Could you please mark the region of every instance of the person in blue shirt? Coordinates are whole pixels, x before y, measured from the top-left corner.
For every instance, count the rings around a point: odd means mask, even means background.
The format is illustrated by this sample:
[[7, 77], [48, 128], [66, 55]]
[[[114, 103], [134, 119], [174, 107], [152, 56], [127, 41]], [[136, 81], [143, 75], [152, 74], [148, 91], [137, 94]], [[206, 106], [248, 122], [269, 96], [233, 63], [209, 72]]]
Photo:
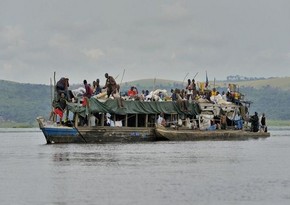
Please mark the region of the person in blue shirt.
[[241, 130], [243, 127], [243, 121], [241, 116], [239, 112], [238, 112], [235, 117], [234, 119], [236, 127], [236, 129], [237, 129]]
[[100, 81], [98, 78], [96, 81], [95, 93], [93, 94], [97, 95], [102, 92], [102, 90], [100, 86]]

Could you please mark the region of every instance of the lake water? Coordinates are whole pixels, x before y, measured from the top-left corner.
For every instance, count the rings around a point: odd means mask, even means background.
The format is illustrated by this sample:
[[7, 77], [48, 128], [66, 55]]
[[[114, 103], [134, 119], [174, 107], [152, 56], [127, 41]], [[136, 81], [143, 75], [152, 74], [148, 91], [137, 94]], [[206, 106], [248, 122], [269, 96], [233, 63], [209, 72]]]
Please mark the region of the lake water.
[[135, 204], [150, 205], [189, 204], [290, 204], [290, 128], [281, 128], [270, 129], [271, 137], [266, 139], [239, 141], [210, 141], [188, 142], [163, 142], [128, 144], [79, 144], [47, 145], [43, 135], [38, 129], [0, 129], [0, 203], [4, 205], [67, 205], [94, 204], [118, 204], [122, 205]]

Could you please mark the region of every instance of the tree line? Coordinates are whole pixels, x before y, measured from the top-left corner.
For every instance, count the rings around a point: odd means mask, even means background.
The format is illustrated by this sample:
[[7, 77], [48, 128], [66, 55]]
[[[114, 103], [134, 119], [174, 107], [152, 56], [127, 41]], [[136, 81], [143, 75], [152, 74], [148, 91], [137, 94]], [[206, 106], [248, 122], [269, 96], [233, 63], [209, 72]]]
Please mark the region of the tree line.
[[[51, 110], [51, 87], [47, 85], [35, 84], [25, 84], [0, 80], [0, 87], [1, 96], [0, 101], [0, 122], [8, 121], [22, 123], [26, 123], [30, 125], [34, 125], [36, 121], [36, 116], [41, 116], [48, 117]], [[253, 102], [250, 108], [250, 115], [257, 111], [259, 114], [266, 113], [267, 119], [278, 120], [290, 120], [290, 111], [288, 103], [290, 102], [290, 92], [278, 88], [274, 88], [270, 86], [265, 86], [259, 89], [245, 86], [239, 88], [241, 93], [245, 94], [245, 99]], [[154, 86], [151, 84], [144, 84], [136, 82], [139, 91], [148, 89], [152, 90], [153, 87], [167, 90], [169, 95], [171, 89], [181, 85], [175, 82], [161, 84], [157, 84]], [[129, 83], [124, 83], [120, 90], [124, 92], [129, 89], [130, 85]], [[228, 89], [225, 87], [217, 87], [217, 90], [221, 92]]]

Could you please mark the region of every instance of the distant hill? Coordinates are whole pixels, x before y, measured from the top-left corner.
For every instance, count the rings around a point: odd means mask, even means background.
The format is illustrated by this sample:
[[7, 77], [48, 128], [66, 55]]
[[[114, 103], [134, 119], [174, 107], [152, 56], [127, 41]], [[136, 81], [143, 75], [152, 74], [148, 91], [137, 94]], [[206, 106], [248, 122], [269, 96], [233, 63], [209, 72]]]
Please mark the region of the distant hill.
[[[35, 118], [40, 115], [48, 117], [51, 110], [51, 87], [47, 85], [11, 82], [11, 81], [0, 80], [0, 93], [2, 94], [0, 100], [0, 127], [7, 124], [7, 122], [14, 123], [22, 123], [27, 126], [35, 126], [36, 124]], [[251, 100], [253, 103], [251, 107], [252, 112], [256, 111], [259, 113], [265, 112], [269, 119], [278, 120], [290, 120], [290, 111], [289, 107], [290, 97], [290, 77], [286, 77], [284, 78], [274, 78], [246, 81], [224, 81], [210, 82], [211, 87], [215, 86], [220, 92], [226, 90], [228, 83], [233, 83], [238, 84], [240, 91], [246, 95], [246, 99]], [[142, 90], [165, 89], [169, 92], [171, 88], [184, 88], [183, 82], [161, 79], [142, 79], [140, 80], [126, 82], [121, 85], [121, 91], [126, 91], [133, 85], [139, 89], [139, 93]], [[71, 85], [72, 90], [73, 89], [84, 85]]]
[[[240, 87], [244, 86], [245, 87], [251, 87], [257, 89], [259, 89], [265, 87], [270, 87], [279, 89], [284, 90], [290, 90], [290, 77], [286, 77], [280, 78], [276, 77], [272, 77], [272, 78], [256, 80], [244, 81], [219, 81], [218, 80], [217, 85], [222, 86], [227, 86], [227, 84], [231, 83], [235, 83], [239, 85]], [[211, 83], [213, 83], [212, 81]]]
[[[229, 83], [239, 84], [237, 85], [240, 87], [249, 87], [253, 88], [258, 89], [265, 87], [270, 87], [279, 89], [284, 90], [290, 90], [290, 77], [282, 77], [284, 78], [276, 77], [270, 77], [272, 78], [252, 80], [228, 81], [209, 81], [209, 85], [212, 87], [223, 87], [227, 87]], [[176, 81], [163, 79], [141, 79], [143, 80], [138, 80], [122, 83], [127, 87], [131, 85], [139, 85], [142, 87], [146, 87], [150, 88], [150, 90], [154, 87], [154, 83], [156, 88], [160, 87], [166, 87], [168, 86], [173, 88], [176, 87], [182, 87], [182, 83], [184, 86], [187, 82]]]
[[25, 84], [8, 81], [0, 80], [0, 93], [2, 94], [0, 100], [0, 123], [8, 122], [23, 122], [29, 125], [35, 124], [35, 119], [38, 115], [42, 115], [47, 116], [47, 113], [51, 110], [50, 104], [51, 98], [50, 91], [50, 87], [46, 85], [32, 84]]

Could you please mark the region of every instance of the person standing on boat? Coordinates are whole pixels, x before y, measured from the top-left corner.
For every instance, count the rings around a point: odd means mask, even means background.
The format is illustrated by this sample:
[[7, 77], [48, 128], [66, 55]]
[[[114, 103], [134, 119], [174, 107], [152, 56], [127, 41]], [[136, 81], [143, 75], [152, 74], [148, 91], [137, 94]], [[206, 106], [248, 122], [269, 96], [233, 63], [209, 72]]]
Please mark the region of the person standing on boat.
[[260, 130], [263, 132], [267, 132], [266, 120], [265, 113], [263, 113], [260, 121], [261, 125], [260, 129], [261, 128]]
[[255, 114], [253, 116], [252, 115], [250, 119], [251, 125], [251, 131], [254, 132], [258, 132], [259, 130], [259, 119], [258, 114], [256, 111]]
[[106, 81], [104, 88], [103, 86], [104, 90], [106, 87], [107, 91], [107, 97], [109, 98], [112, 93], [117, 90], [117, 86], [118, 87], [116, 82], [114, 78], [107, 73], [105, 73]]
[[86, 90], [83, 96], [84, 97], [90, 98], [91, 97], [93, 92], [92, 91], [91, 87], [90, 86], [87, 82], [87, 80], [84, 80], [83, 83], [85, 87], [85, 91]]
[[241, 116], [239, 112], [235, 115], [234, 119], [236, 127], [236, 129], [237, 129], [241, 130], [243, 127], [243, 121]]
[[68, 88], [69, 86], [69, 79], [64, 77], [63, 77], [57, 82], [56, 86], [56, 90], [58, 99], [60, 98], [61, 93], [64, 93], [66, 98], [69, 100]]
[[186, 87], [186, 99], [189, 100], [192, 96], [193, 92], [192, 94], [192, 86], [191, 81], [192, 80], [188, 79], [188, 85]]
[[175, 89], [171, 89], [171, 99], [172, 101], [176, 101], [177, 99], [176, 93], [176, 89], [174, 90]]

